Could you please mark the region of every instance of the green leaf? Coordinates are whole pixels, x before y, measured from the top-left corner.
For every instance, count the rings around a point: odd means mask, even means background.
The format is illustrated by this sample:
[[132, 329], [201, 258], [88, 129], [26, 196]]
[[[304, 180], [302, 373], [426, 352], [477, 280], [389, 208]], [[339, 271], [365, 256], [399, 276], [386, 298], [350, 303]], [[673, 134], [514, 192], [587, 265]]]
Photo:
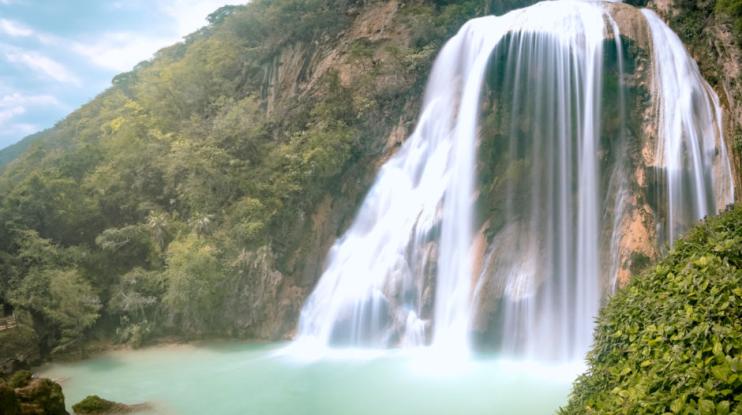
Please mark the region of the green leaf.
[[716, 404], [716, 415], [728, 415], [730, 412], [730, 402], [728, 401], [721, 401]]
[[713, 415], [715, 411], [715, 406], [713, 402], [709, 400], [703, 399], [698, 402], [700, 415]]
[[731, 370], [730, 370], [729, 366], [725, 365], [712, 366], [711, 371], [714, 377], [720, 381], [725, 383], [729, 383], [729, 379], [732, 374]]
[[716, 356], [724, 356], [723, 348], [720, 342], [716, 341], [715, 340], [712, 351], [715, 357]]

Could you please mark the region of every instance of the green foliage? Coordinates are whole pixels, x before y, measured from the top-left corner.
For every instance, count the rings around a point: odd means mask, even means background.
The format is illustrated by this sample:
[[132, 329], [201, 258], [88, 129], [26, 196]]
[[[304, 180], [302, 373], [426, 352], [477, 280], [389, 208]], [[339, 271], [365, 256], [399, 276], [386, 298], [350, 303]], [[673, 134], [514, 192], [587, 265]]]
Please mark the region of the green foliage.
[[[415, 48], [419, 49], [432, 44], [439, 46], [456, 32], [463, 23], [475, 16], [483, 14], [488, 7], [488, 2], [483, 0], [468, 0], [464, 1], [435, 1], [406, 4], [401, 15], [401, 20], [403, 24], [409, 27], [412, 35], [412, 43]], [[507, 5], [508, 10], [514, 5]]]
[[54, 326], [57, 333], [54, 347], [55, 351], [62, 351], [84, 339], [83, 333], [99, 318], [100, 299], [88, 281], [83, 278], [79, 270], [75, 265], [77, 253], [76, 249], [63, 249], [40, 237], [33, 231], [21, 231], [18, 235], [18, 266], [25, 274], [23, 279], [16, 285], [11, 293], [11, 300], [18, 307]]
[[742, 154], [742, 127], [740, 127], [736, 130], [733, 143], [734, 147], [735, 153], [740, 154]]
[[17, 362], [23, 365], [29, 366], [38, 364], [40, 359], [39, 338], [33, 329], [25, 325], [19, 325], [11, 330], [0, 331], [0, 361], [7, 362]]
[[742, 412], [742, 288], [742, 204], [733, 209], [698, 226], [676, 244], [667, 257], [635, 278], [615, 295], [602, 310], [598, 319], [593, 348], [588, 357], [589, 370], [576, 381], [569, 403], [560, 413], [565, 414], [726, 414]]
[[57, 269], [41, 272], [40, 278], [48, 280], [49, 303], [41, 299], [41, 311], [60, 326], [61, 332], [60, 344], [56, 347], [54, 351], [62, 351], [74, 344], [78, 344], [82, 338], [83, 333], [98, 319], [101, 306], [98, 296], [94, 292], [91, 286], [74, 270], [61, 271]]
[[158, 308], [167, 286], [164, 275], [157, 271], [148, 271], [141, 268], [135, 268], [120, 277], [118, 282], [112, 289], [111, 297], [108, 303], [108, 311], [112, 316], [117, 317], [119, 322], [116, 332], [116, 337], [120, 342], [128, 344], [133, 347], [139, 347], [153, 334], [155, 323], [158, 317]]
[[218, 249], [193, 233], [181, 240], [176, 241], [169, 245], [167, 256], [167, 270], [165, 274], [168, 284], [168, 289], [164, 297], [165, 304], [174, 320], [174, 324], [180, 328], [183, 332], [198, 335], [208, 333], [221, 323], [219, 311], [224, 294], [220, 289], [226, 277], [223, 263], [220, 259]]
[[734, 31], [735, 35], [740, 46], [742, 46], [742, 0], [717, 0], [715, 8], [716, 13], [722, 16], [726, 20], [730, 22]]
[[723, 73], [724, 69], [719, 63], [719, 54], [718, 47], [708, 47], [718, 42], [718, 37], [714, 30], [708, 28], [728, 25], [738, 46], [742, 48], [742, 0], [706, 0], [702, 1], [690, 0], [674, 0], [672, 4], [672, 14], [667, 17], [670, 25], [691, 52], [698, 63], [702, 73], [712, 86], [723, 88], [719, 83], [730, 74]]

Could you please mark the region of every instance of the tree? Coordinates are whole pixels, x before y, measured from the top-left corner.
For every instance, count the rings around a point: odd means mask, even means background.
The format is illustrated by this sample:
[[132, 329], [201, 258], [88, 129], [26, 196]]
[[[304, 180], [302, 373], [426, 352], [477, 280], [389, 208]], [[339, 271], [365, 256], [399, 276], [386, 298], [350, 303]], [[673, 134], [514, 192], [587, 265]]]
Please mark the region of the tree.
[[82, 278], [78, 271], [74, 269], [44, 269], [34, 268], [22, 282], [13, 299], [14, 304], [45, 320], [58, 330], [59, 334], [53, 345], [53, 352], [69, 351], [72, 346], [82, 344], [85, 338], [84, 334], [98, 319], [101, 306], [99, 299], [88, 282]]
[[223, 295], [221, 287], [225, 279], [224, 266], [216, 248], [203, 239], [191, 234], [183, 239], [170, 244], [167, 256], [167, 269], [165, 274], [168, 285], [168, 289], [164, 299], [171, 321], [184, 332], [193, 335], [201, 335], [209, 332], [213, 332], [219, 323], [221, 299]]
[[88, 282], [83, 279], [77, 271], [73, 270], [59, 271], [59, 270], [48, 271], [50, 283], [49, 289], [51, 297], [51, 304], [46, 310], [47, 314], [58, 323], [61, 329], [60, 343], [54, 351], [62, 351], [82, 342], [86, 330], [92, 326], [98, 318], [101, 305], [98, 297]]

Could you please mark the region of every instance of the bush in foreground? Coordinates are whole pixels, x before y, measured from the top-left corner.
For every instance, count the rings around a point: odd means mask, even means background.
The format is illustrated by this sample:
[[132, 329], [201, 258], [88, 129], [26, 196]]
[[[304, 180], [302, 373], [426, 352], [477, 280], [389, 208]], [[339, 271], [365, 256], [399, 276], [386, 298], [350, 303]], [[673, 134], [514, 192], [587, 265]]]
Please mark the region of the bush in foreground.
[[588, 357], [589, 370], [577, 379], [569, 402], [559, 414], [742, 414], [742, 269], [742, 204], [717, 217], [710, 218], [677, 243], [670, 253], [654, 267], [646, 270], [613, 296], [599, 314], [593, 348]]

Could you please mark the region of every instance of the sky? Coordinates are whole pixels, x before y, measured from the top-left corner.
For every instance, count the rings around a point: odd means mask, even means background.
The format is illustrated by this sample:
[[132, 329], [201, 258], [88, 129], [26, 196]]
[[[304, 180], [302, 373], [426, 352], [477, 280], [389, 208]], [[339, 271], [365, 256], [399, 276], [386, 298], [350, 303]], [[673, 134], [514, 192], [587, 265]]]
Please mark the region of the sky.
[[0, 0], [0, 150], [35, 132], [51, 127], [71, 112], [107, 88], [116, 74], [130, 70], [138, 63], [151, 57], [159, 49], [177, 42], [184, 36], [207, 24], [206, 16], [225, 4], [240, 4], [246, 1], [200, 0]]

